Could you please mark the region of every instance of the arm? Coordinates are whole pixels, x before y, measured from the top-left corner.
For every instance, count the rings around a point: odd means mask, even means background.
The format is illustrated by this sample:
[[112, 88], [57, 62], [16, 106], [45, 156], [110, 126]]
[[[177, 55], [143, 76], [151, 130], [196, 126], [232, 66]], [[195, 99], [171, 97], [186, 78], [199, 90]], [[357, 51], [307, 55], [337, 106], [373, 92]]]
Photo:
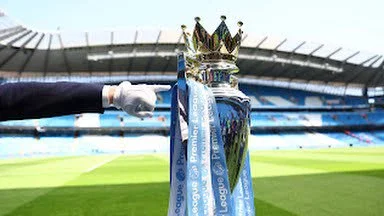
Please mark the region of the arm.
[[132, 85], [128, 82], [123, 82], [117, 86], [111, 86], [99, 84], [65, 82], [49, 83], [42, 83], [33, 82], [29, 83], [13, 83], [0, 85], [0, 121], [36, 118], [48, 117], [89, 112], [90, 113], [103, 113], [105, 108], [112, 106], [121, 109], [129, 114], [140, 118], [152, 116], [156, 100], [156, 92], [170, 90], [170, 85]]
[[103, 113], [104, 110], [102, 106], [102, 94], [103, 84], [73, 83], [69, 82], [43, 83], [32, 82], [30, 83], [12, 83], [0, 85], [0, 121], [9, 120], [25, 119], [47, 117], [79, 113], [90, 112]]

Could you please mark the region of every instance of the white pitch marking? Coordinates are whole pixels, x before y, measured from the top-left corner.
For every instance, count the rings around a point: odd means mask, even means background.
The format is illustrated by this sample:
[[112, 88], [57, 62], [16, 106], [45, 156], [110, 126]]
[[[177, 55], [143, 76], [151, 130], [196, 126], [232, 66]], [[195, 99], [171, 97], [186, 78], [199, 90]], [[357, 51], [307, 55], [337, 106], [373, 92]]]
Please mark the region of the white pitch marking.
[[121, 156], [119, 155], [118, 155], [114, 157], [101, 162], [95, 165], [84, 171], [84, 173], [87, 173], [92, 171], [112, 161]]

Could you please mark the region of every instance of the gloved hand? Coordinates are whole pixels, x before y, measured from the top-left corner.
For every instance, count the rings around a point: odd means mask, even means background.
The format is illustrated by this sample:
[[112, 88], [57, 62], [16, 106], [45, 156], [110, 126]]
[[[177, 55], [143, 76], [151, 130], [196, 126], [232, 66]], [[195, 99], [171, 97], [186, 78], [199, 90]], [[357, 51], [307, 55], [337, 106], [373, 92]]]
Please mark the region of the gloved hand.
[[156, 99], [157, 98], [155, 93], [163, 91], [167, 91], [172, 87], [169, 85], [132, 85], [130, 82], [126, 81], [119, 84], [114, 90], [112, 103], [116, 108], [121, 109], [129, 114], [140, 118], [149, 117], [153, 116], [153, 111], [155, 107]]

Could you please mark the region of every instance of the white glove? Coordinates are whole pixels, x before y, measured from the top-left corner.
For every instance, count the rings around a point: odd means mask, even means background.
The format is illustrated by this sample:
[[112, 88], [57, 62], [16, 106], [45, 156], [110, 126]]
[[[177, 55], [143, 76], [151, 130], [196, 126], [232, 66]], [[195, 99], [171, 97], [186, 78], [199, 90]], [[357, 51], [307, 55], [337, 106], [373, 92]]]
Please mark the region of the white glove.
[[116, 88], [113, 97], [113, 104], [116, 108], [121, 109], [129, 114], [140, 118], [149, 117], [153, 116], [153, 111], [155, 107], [156, 99], [157, 98], [155, 93], [163, 91], [167, 91], [172, 87], [169, 85], [131, 85], [131, 82], [126, 81], [119, 84]]

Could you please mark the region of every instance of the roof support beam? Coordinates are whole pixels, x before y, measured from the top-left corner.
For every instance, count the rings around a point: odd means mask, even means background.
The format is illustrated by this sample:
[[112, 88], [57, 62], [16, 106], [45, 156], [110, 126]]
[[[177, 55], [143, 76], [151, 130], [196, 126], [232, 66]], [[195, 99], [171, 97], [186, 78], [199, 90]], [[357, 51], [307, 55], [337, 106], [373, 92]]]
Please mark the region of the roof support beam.
[[20, 29], [15, 30], [17, 31], [13, 31], [7, 34], [0, 36], [0, 41], [4, 40], [15, 35], [24, 31], [26, 29], [24, 28], [20, 28]]
[[297, 50], [301, 48], [302, 46], [306, 44], [306, 41], [305, 41], [301, 43], [291, 51], [291, 55], [295, 54]]
[[33, 30], [29, 30], [27, 31], [21, 35], [13, 39], [7, 43], [7, 46], [10, 46], [19, 40], [30, 34], [32, 31]]
[[375, 55], [363, 61], [358, 65], [361, 66], [362, 66], [367, 63], [376, 58], [378, 55]]
[[65, 48], [62, 40], [61, 33], [60, 34], [59, 32], [58, 37], [60, 44], [60, 46], [62, 50], [62, 53], [64, 62], [66, 69], [70, 76], [71, 72], [71, 68], [69, 64], [68, 56], [67, 56]]
[[383, 56], [381, 55], [379, 56], [367, 66], [370, 67], [372, 68], [374, 64], [378, 62]]
[[24, 37], [32, 32], [33, 31], [29, 30], [27, 31], [21, 35], [15, 38], [7, 43], [6, 46], [0, 47], [0, 52], [6, 48], [8, 47], [9, 48], [17, 41]]
[[40, 33], [36, 32], [34, 34], [21, 45], [20, 48], [23, 52], [25, 52], [25, 48], [27, 44], [28, 46], [28, 43], [34, 39], [34, 38]]
[[[84, 37], [85, 35], [86, 49], [87, 47], [86, 51], [86, 53], [87, 51], [86, 56], [89, 56], [91, 49], [90, 45], [89, 44], [89, 34], [90, 33], [86, 32], [85, 33]], [[90, 75], [92, 75], [92, 62], [88, 60], [87, 61], [87, 66], [89, 74]]]
[[49, 55], [51, 47], [52, 41], [52, 39], [53, 35], [51, 34], [49, 34], [49, 40], [47, 49], [45, 55], [43, 67], [43, 75], [45, 78], [48, 69]]
[[358, 51], [354, 53], [343, 60], [342, 63], [345, 64], [346, 62], [360, 53], [360, 51]]
[[43, 39], [45, 35], [46, 34], [42, 34], [39, 39], [37, 43], [36, 43], [34, 48], [30, 50], [30, 53], [29, 54], [18, 71], [20, 76], [23, 71], [24, 71], [26, 66], [29, 62], [31, 58], [37, 49]]
[[[159, 42], [162, 32], [161, 30], [160, 30], [157, 37], [155, 46], [153, 50], [151, 51], [155, 53], [156, 53], [155, 56], [157, 55], [158, 51], [158, 46]], [[145, 72], [145, 76], [149, 70], [153, 62], [154, 57], [151, 57], [148, 62], [146, 66]]]
[[278, 49], [279, 48], [288, 40], [286, 39], [285, 39], [279, 43], [273, 50], [275, 53]]
[[309, 57], [313, 56], [314, 53], [321, 49], [324, 45], [325, 44], [322, 44], [316, 48], [308, 54], [308, 58]]
[[[135, 57], [136, 53], [136, 44], [138, 37], [138, 32], [136, 29], [134, 40], [133, 42], [131, 51], [134, 55]], [[128, 62], [127, 70], [128, 74], [129, 76], [129, 74], [131, 71], [131, 70], [133, 63], [133, 59], [135, 58], [130, 58]]]
[[15, 56], [18, 52], [18, 51], [23, 50], [24, 50], [25, 46], [38, 34], [36, 31], [33, 35], [20, 46], [20, 49], [13, 49], [13, 52], [9, 55], [2, 61], [0, 63], [0, 69]]
[[343, 49], [341, 48], [343, 47], [340, 47], [334, 51], [327, 56], [325, 57], [324, 61], [328, 60], [334, 55]]
[[[114, 33], [115, 32], [111, 31], [110, 35], [110, 39], [109, 52], [108, 50], [109, 54], [113, 55], [113, 50], [112, 50], [114, 42]], [[108, 70], [110, 74], [110, 76], [111, 76], [113, 64], [114, 62], [113, 63], [113, 58], [110, 58], [108, 66]]]
[[268, 36], [265, 36], [255, 47], [255, 49], [259, 49], [262, 44], [268, 39]]
[[2, 29], [0, 30], [0, 34], [1, 34], [14, 31], [19, 29], [23, 29], [23, 27], [21, 26], [14, 26], [14, 27]]

